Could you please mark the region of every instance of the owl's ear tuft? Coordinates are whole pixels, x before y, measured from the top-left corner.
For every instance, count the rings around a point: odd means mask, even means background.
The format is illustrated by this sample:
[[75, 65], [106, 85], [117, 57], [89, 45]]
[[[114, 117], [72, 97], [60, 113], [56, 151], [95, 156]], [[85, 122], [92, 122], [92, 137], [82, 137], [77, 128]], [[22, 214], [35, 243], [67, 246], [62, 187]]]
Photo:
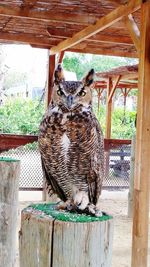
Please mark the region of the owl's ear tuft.
[[54, 83], [58, 84], [60, 82], [65, 80], [64, 77], [63, 69], [61, 65], [62, 64], [58, 64], [58, 65], [55, 71], [54, 76]]
[[83, 81], [86, 86], [90, 86], [94, 81], [94, 77], [95, 73], [94, 69], [91, 69], [88, 73], [84, 78]]

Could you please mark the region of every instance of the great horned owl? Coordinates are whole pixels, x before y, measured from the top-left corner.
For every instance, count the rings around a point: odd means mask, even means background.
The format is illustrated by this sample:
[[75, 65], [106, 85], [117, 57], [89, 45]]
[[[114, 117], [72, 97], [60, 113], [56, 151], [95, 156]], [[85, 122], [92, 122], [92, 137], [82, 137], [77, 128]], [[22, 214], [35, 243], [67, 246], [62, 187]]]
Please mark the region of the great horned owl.
[[91, 87], [93, 80], [94, 70], [92, 69], [82, 81], [65, 81], [62, 73], [62, 69], [61, 65], [58, 65], [55, 75], [52, 99], [47, 112], [40, 126], [39, 143], [39, 147], [41, 155], [43, 170], [49, 190], [49, 194], [54, 193], [64, 202], [63, 208], [89, 212], [98, 216], [100, 215], [100, 211], [97, 206], [101, 191], [104, 172], [104, 153], [103, 136], [101, 128], [92, 110], [92, 98]]

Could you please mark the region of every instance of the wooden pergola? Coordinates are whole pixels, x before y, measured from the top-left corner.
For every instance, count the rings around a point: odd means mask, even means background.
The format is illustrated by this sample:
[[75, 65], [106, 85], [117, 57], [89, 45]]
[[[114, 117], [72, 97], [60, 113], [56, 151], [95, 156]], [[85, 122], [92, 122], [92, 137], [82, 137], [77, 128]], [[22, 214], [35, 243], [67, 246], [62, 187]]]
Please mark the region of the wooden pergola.
[[138, 89], [138, 65], [133, 65], [131, 66], [124, 66], [112, 69], [112, 70], [104, 72], [96, 73], [96, 76], [97, 80], [94, 84], [94, 88], [97, 92], [98, 96], [98, 108], [99, 110], [100, 100], [101, 96], [103, 92], [103, 90], [107, 90], [107, 99], [106, 114], [107, 112], [106, 121], [106, 128], [105, 137], [108, 139], [112, 138], [111, 137], [111, 126], [112, 100], [115, 93], [116, 89], [120, 89], [121, 90], [124, 97], [124, 106], [126, 103], [126, 99], [131, 89]]
[[[132, 253], [132, 267], [147, 267], [148, 241], [149, 204], [150, 172], [149, 162], [150, 154], [150, 78], [150, 2], [145, 0], [98, 0], [84, 1], [78, 0], [74, 1], [64, 0], [39, 0], [12, 0], [14, 1], [4, 0], [0, 2], [0, 40], [4, 43], [20, 43], [29, 44], [35, 47], [47, 48], [50, 50], [49, 69], [49, 81], [47, 102], [49, 103], [51, 96], [51, 88], [56, 60], [56, 54], [59, 54], [58, 61], [62, 61], [64, 51], [69, 51], [96, 54], [107, 55], [130, 57], [139, 57], [138, 84], [139, 89], [138, 100], [137, 133], [136, 142], [135, 184], [134, 193], [134, 207], [133, 230]], [[110, 100], [120, 76], [113, 81], [109, 81], [107, 85], [107, 91]], [[108, 102], [108, 110], [111, 109], [111, 101]], [[109, 121], [109, 113], [107, 118]]]

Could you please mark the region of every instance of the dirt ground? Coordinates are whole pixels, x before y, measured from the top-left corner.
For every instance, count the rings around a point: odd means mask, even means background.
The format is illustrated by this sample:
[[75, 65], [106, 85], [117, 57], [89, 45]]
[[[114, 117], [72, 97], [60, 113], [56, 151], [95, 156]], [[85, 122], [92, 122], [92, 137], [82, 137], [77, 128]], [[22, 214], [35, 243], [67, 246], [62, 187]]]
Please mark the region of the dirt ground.
[[[108, 212], [108, 213], [113, 215], [114, 219], [114, 229], [113, 244], [113, 248], [112, 267], [130, 267], [131, 261], [131, 251], [132, 229], [132, 220], [127, 217], [128, 193], [127, 191], [118, 191], [120, 192], [112, 191], [103, 191], [102, 196], [101, 203], [101, 207], [103, 211]], [[30, 199], [36, 201], [41, 200], [41, 196], [40, 194], [20, 192], [20, 205], [20, 210], [31, 203], [32, 202], [33, 204], [33, 201], [29, 201]], [[17, 256], [16, 263], [15, 267], [19, 267], [18, 253], [17, 251]], [[149, 248], [149, 265], [147, 266], [150, 266], [150, 245]], [[20, 228], [19, 224], [18, 226], [18, 230]], [[150, 232], [149, 234], [149, 241], [150, 239]], [[27, 201], [24, 200], [29, 200]]]

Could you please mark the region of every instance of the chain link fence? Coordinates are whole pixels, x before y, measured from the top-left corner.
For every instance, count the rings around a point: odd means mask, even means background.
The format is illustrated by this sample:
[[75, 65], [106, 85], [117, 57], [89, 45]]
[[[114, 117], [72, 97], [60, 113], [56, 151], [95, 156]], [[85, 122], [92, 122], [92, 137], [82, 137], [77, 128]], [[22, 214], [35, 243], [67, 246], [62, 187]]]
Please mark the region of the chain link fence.
[[24, 145], [26, 146], [20, 146], [19, 148], [8, 150], [10, 151], [2, 152], [0, 155], [2, 157], [9, 157], [21, 160], [21, 171], [20, 175], [19, 188], [22, 190], [42, 190], [43, 186], [43, 178], [41, 162], [40, 154], [38, 150], [38, 147], [37, 142], [33, 142], [35, 143]]
[[[43, 186], [43, 177], [41, 163], [40, 154], [38, 148], [37, 142], [33, 142], [35, 143], [25, 145], [15, 149], [12, 149], [6, 152], [2, 152], [0, 155], [2, 157], [9, 157], [21, 160], [21, 169], [20, 182], [19, 184], [20, 190], [42, 190]], [[129, 187], [130, 166], [131, 150], [131, 145], [120, 144], [116, 147], [110, 144], [109, 150], [105, 151], [105, 175], [103, 183], [103, 187], [109, 189], [120, 189]]]
[[106, 152], [105, 153], [105, 176], [103, 184], [103, 187], [114, 189], [117, 188], [128, 188], [129, 186], [130, 169], [131, 151], [131, 145], [120, 145], [114, 148], [112, 144], [112, 148], [110, 145], [110, 149]]

